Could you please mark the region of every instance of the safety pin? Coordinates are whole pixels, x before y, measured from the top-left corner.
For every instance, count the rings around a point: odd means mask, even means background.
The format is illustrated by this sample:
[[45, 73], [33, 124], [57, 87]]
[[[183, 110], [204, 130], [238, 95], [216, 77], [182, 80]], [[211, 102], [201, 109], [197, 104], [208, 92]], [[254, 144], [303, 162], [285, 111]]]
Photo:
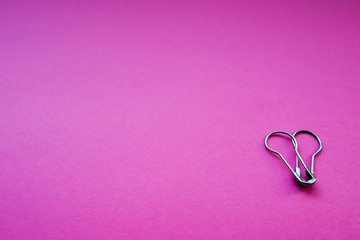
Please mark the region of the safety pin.
[[[307, 186], [314, 184], [316, 181], [316, 177], [315, 179], [313, 168], [314, 170], [314, 160], [315, 156], [319, 153], [322, 148], [322, 143], [319, 137], [314, 133], [310, 131], [306, 130], [298, 130], [293, 134], [287, 133], [289, 132], [279, 131], [275, 131], [267, 135], [265, 139], [265, 145], [267, 149], [276, 154], [279, 155], [291, 171], [295, 177], [298, 182], [302, 185]], [[268, 139], [271, 135], [275, 134], [279, 134], [278, 133], [287, 135], [291, 137], [294, 147], [296, 155], [296, 170], [293, 169], [286, 160], [281, 153], [272, 149], [268, 146]], [[298, 143], [295, 137], [295, 135], [299, 133], [300, 132], [305, 132], [310, 134], [314, 136], [318, 141], [320, 145], [319, 149], [312, 155], [311, 170], [307, 167], [301, 156], [298, 151]], [[309, 179], [305, 180], [301, 177], [300, 173], [299, 162], [299, 158], [305, 169], [305, 172]]]
[[[319, 148], [314, 154], [313, 152], [311, 163], [311, 173], [314, 174], [314, 164], [315, 156], [321, 151], [323, 146], [322, 143], [321, 139], [314, 133], [308, 130], [301, 129], [303, 130], [299, 130], [293, 133], [292, 135], [295, 139], [296, 134], [301, 133], [299, 132], [307, 133], [315, 137], [317, 140], [319, 144]], [[298, 168], [299, 164], [299, 159], [297, 155], [296, 158], [296, 170], [299, 171], [298, 175], [299, 173], [300, 175], [300, 169]]]

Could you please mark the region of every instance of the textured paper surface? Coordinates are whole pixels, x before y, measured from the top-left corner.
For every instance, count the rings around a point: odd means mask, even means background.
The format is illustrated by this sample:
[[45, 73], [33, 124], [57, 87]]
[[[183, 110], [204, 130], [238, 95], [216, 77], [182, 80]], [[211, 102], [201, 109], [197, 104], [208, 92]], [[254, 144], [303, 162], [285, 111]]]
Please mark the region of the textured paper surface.
[[[132, 239], [223, 239], [360, 239], [359, 145], [360, 83], [360, 5], [357, 1], [89, 1], [1, 1], [0, 9], [0, 239]], [[308, 129], [317, 133], [325, 145], [315, 164], [316, 185], [308, 189], [299, 187], [283, 162], [264, 148], [264, 138], [270, 131], [281, 130], [292, 132], [299, 129]], [[317, 143], [307, 136], [299, 136], [300, 150], [307, 162]], [[287, 138], [271, 139], [272, 147], [277, 144], [294, 165], [291, 143]]]

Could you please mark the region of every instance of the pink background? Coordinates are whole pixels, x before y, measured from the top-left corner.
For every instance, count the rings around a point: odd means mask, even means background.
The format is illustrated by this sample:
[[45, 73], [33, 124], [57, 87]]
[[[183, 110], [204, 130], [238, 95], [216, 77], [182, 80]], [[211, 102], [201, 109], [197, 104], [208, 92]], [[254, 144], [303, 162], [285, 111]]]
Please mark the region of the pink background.
[[[360, 1], [80, 1], [3, 1], [0, 7], [0, 239], [145, 239], [305, 239], [360, 239], [360, 164], [359, 160], [360, 94]], [[303, 128], [314, 131], [323, 139], [324, 147], [315, 164], [316, 184], [311, 188], [300, 188], [281, 159], [266, 150], [263, 142], [266, 135], [273, 130], [293, 131]], [[299, 137], [300, 150], [307, 162], [317, 145], [310, 137], [303, 135]], [[278, 144], [294, 166], [291, 142], [286, 138], [273, 138], [269, 144]]]

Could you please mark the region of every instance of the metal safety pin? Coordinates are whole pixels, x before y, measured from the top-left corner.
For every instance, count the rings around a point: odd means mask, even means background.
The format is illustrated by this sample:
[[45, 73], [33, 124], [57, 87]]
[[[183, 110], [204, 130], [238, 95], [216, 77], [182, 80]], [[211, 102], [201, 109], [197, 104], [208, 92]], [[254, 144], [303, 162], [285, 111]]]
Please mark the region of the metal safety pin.
[[[315, 137], [317, 140], [319, 144], [319, 146], [318, 150], [314, 153], [312, 154], [311, 161], [311, 173], [314, 174], [314, 165], [315, 157], [322, 149], [322, 143], [320, 138], [314, 133], [308, 130], [306, 130], [302, 129], [304, 130], [299, 130], [293, 133], [292, 135], [295, 139], [296, 134], [301, 133], [299, 132], [307, 133]], [[299, 171], [298, 175], [299, 173], [300, 175], [300, 169], [298, 168], [299, 164], [299, 159], [297, 155], [296, 158], [296, 170]]]
[[[302, 185], [307, 186], [314, 184], [316, 181], [316, 179], [314, 175], [314, 159], [316, 155], [317, 154], [321, 151], [322, 147], [322, 143], [319, 137], [314, 133], [310, 131], [306, 130], [298, 130], [292, 134], [282, 131], [276, 131], [269, 133], [265, 139], [265, 145], [267, 149], [276, 154], [279, 155], [291, 171], [295, 177], [298, 182]], [[291, 137], [294, 147], [296, 155], [296, 170], [293, 169], [286, 160], [281, 153], [272, 149], [268, 146], [268, 138], [274, 134], [280, 134], [278, 133], [287, 135]], [[310, 134], [315, 137], [318, 141], [320, 146], [318, 150], [312, 155], [311, 168], [311, 170], [307, 167], [301, 156], [298, 151], [298, 143], [295, 137], [295, 135], [299, 133], [300, 132], [304, 132]], [[301, 177], [300, 173], [299, 162], [299, 158], [305, 169], [305, 172], [309, 179], [305, 180]]]

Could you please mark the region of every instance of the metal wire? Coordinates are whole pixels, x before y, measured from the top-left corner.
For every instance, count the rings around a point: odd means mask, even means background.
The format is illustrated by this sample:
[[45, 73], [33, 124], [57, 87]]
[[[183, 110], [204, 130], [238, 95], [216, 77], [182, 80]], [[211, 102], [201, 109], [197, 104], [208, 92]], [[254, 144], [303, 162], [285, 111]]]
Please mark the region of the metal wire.
[[[319, 137], [314, 133], [308, 130], [299, 130], [290, 135], [290, 133], [283, 131], [276, 131], [272, 132], [266, 136], [265, 141], [265, 145], [268, 150], [280, 156], [285, 163], [293, 174], [298, 182], [302, 185], [307, 186], [314, 184], [316, 181], [316, 179], [314, 175], [314, 160], [316, 155], [321, 151], [322, 147], [322, 143]], [[291, 139], [294, 146], [294, 148], [296, 155], [296, 165], [295, 170], [290, 166], [288, 162], [283, 156], [281, 153], [269, 147], [268, 143], [268, 139], [275, 134], [283, 134], [287, 135], [292, 138]], [[301, 156], [298, 150], [298, 143], [295, 137], [300, 132], [309, 134], [313, 136], [318, 140], [319, 144], [319, 149], [312, 155], [311, 168], [309, 169], [306, 165]], [[305, 172], [309, 179], [305, 180], [301, 177], [299, 165], [299, 159], [305, 169]]]

